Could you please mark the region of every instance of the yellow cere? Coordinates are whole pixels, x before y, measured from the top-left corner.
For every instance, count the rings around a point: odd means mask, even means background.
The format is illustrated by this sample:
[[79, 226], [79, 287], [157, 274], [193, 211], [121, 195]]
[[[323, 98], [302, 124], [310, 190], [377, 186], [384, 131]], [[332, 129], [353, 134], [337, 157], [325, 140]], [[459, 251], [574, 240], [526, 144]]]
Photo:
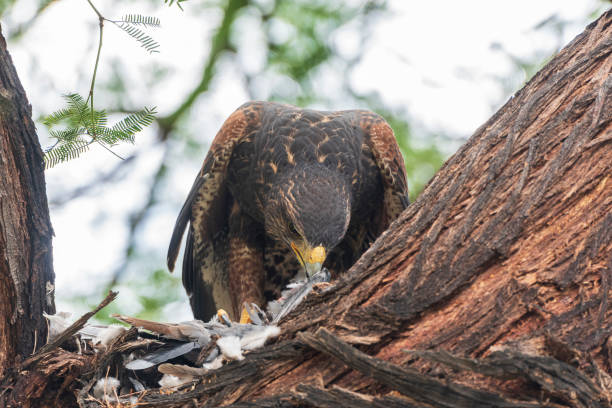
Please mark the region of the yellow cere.
[[307, 262], [312, 264], [315, 263], [323, 263], [326, 257], [326, 252], [324, 247], [322, 246], [318, 246], [311, 250], [307, 260]]

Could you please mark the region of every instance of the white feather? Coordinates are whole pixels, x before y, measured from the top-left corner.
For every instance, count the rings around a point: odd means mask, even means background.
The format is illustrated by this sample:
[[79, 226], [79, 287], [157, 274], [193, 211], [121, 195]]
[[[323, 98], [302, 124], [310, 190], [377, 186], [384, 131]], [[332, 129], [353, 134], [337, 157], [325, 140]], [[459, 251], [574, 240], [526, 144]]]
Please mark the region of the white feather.
[[277, 337], [280, 333], [280, 328], [272, 325], [273, 326], [262, 326], [259, 328], [251, 331], [244, 336], [240, 340], [241, 348], [244, 350], [253, 350], [262, 347], [269, 338]]
[[122, 334], [126, 329], [125, 327], [118, 325], [111, 324], [107, 327], [99, 332], [96, 340], [106, 348], [111, 344], [113, 340]]
[[209, 363], [203, 363], [202, 367], [209, 370], [215, 370], [223, 366], [223, 355], [219, 355], [219, 356]]
[[190, 382], [193, 380], [193, 377], [182, 377], [180, 378], [176, 376], [168, 374], [164, 374], [162, 378], [158, 381], [159, 385], [163, 388], [174, 388]]
[[114, 401], [120, 382], [117, 378], [113, 377], [105, 377], [107, 378], [102, 378], [97, 381], [93, 389], [93, 393], [96, 398], [101, 399], [107, 401]]
[[244, 358], [241, 352], [241, 342], [239, 336], [228, 336], [220, 338], [217, 342], [217, 344], [223, 356], [228, 360], [240, 360], [244, 359]]

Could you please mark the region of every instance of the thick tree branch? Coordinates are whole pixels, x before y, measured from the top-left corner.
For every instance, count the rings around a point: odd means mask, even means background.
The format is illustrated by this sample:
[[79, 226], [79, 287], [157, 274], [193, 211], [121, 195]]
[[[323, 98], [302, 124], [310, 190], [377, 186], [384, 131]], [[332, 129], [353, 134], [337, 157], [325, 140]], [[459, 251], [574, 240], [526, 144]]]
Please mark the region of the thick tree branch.
[[47, 204], [42, 153], [31, 117], [31, 109], [6, 47], [6, 43], [0, 32], [0, 292], [2, 296], [0, 300], [0, 375], [9, 366], [32, 353], [36, 348], [45, 342], [46, 324], [42, 312], [54, 313], [54, 278], [51, 248], [52, 231]]

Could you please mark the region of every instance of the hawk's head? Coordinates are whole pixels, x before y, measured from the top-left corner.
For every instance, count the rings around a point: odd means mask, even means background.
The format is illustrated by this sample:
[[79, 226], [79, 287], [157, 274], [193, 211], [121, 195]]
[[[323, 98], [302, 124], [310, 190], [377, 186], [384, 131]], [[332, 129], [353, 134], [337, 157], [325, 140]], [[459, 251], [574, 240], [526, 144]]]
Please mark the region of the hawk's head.
[[310, 277], [319, 271], [329, 251], [342, 241], [350, 222], [350, 190], [341, 174], [336, 173], [322, 166], [311, 165], [296, 167], [280, 174], [264, 204], [265, 226], [266, 232], [292, 249]]

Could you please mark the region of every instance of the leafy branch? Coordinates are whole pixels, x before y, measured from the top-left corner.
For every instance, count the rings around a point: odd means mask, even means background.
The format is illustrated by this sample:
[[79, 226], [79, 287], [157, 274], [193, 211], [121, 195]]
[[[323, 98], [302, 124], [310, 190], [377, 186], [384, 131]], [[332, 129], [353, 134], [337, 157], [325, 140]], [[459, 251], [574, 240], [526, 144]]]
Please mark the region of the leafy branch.
[[[91, 144], [97, 143], [108, 150], [121, 142], [133, 143], [135, 134], [154, 121], [155, 109], [146, 108], [142, 110], [128, 115], [112, 126], [107, 126], [108, 119], [105, 110], [93, 110], [85, 99], [80, 94], [68, 94], [64, 96], [68, 107], [53, 112], [43, 120], [43, 124], [49, 127], [51, 137], [56, 139], [56, 143], [45, 152], [44, 159], [46, 168], [50, 168], [61, 162], [76, 158], [82, 153], [88, 150]], [[59, 125], [65, 125], [64, 129], [50, 129]]]
[[[87, 150], [92, 143], [97, 143], [119, 158], [110, 148], [121, 142], [128, 142], [133, 143], [135, 134], [154, 121], [155, 108], [146, 108], [128, 115], [111, 127], [107, 127], [107, 113], [103, 110], [95, 110], [94, 105], [94, 89], [103, 41], [104, 21], [112, 23], [140, 43], [143, 48], [150, 53], [158, 52], [159, 44], [143, 30], [160, 27], [160, 20], [155, 17], [132, 14], [126, 15], [120, 20], [111, 20], [103, 16], [94, 5], [91, 0], [86, 0], [98, 17], [99, 23], [99, 40], [95, 63], [88, 95], [86, 99], [77, 93], [73, 93], [65, 95], [67, 106], [52, 113], [43, 119], [43, 123], [48, 127], [51, 138], [55, 139], [55, 143], [45, 151], [44, 157], [45, 167], [50, 168], [61, 162], [75, 158]], [[59, 125], [65, 125], [63, 129], [55, 129]]]
[[145, 50], [151, 53], [160, 52], [156, 49], [160, 46], [156, 41], [140, 28], [138, 26], [145, 28], [156, 28], [160, 27], [160, 21], [158, 18], [154, 17], [138, 15], [125, 15], [122, 20], [106, 20], [114, 24], [123, 31], [140, 43]]
[[180, 8], [179, 9], [183, 10], [181, 3], [185, 1], [187, 0], [184, 0], [164, 0], [164, 3], [167, 4], [169, 5], [167, 6], [172, 6], [175, 2], [176, 1], [176, 5]]

